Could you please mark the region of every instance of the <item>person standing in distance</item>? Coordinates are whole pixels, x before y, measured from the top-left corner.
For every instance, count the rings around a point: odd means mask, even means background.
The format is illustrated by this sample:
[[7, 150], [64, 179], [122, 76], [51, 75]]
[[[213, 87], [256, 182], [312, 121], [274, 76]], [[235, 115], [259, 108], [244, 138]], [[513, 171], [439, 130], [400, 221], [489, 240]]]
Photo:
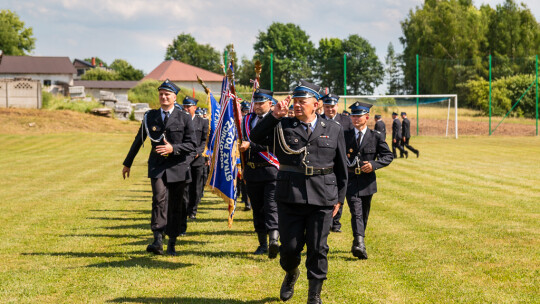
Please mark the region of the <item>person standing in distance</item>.
[[[353, 128], [352, 122], [350, 117], [346, 115], [338, 113], [338, 108], [339, 96], [332, 94], [327, 94], [321, 98], [323, 103], [323, 107], [324, 113], [321, 117], [328, 120], [333, 120], [342, 125], [343, 131], [345, 131]], [[342, 203], [337, 214], [333, 218], [333, 222], [331, 228], [331, 232], [341, 233], [341, 225], [340, 220], [342, 215], [343, 205]]]
[[397, 116], [399, 115], [395, 112], [393, 112], [392, 115], [393, 122], [392, 125], [392, 151], [394, 158], [397, 158], [396, 147], [400, 152], [400, 159], [401, 157], [402, 159], [404, 154], [408, 159], [408, 152], [404, 150], [404, 149], [401, 144], [402, 134], [402, 126], [401, 122]]
[[[254, 113], [245, 116], [242, 123], [242, 132], [245, 136], [244, 140], [239, 148], [240, 152], [245, 152], [246, 165], [244, 169], [243, 175], [248, 195], [252, 206], [253, 214], [253, 222], [255, 230], [258, 236], [259, 245], [254, 254], [263, 254], [267, 253], [270, 259], [276, 258], [279, 250], [278, 213], [275, 198], [276, 179], [278, 171], [279, 164], [267, 146], [258, 144], [251, 142], [249, 136], [252, 130], [269, 112], [273, 102], [273, 92], [265, 89], [258, 89], [254, 92], [252, 101]], [[269, 242], [267, 242], [267, 233], [269, 237]]]
[[[209, 123], [207, 119], [202, 118], [202, 114], [197, 106], [198, 100], [191, 97], [187, 96], [183, 99], [182, 104], [185, 110], [191, 117], [195, 131], [195, 151], [192, 156], [192, 161], [190, 165], [191, 177], [191, 182], [186, 187], [184, 195], [185, 195], [185, 199], [188, 203], [187, 214], [189, 218], [193, 220], [196, 219], [197, 209], [201, 199], [204, 186], [204, 173], [205, 159], [202, 155], [205, 149], [208, 133]], [[181, 234], [184, 235], [186, 231], [187, 226], [182, 228]]]
[[163, 255], [163, 232], [169, 236], [167, 254], [176, 255], [175, 247], [176, 239], [180, 232], [180, 220], [186, 216], [186, 202], [183, 198], [183, 194], [186, 183], [190, 180], [189, 162], [191, 153], [195, 152], [194, 129], [191, 119], [187, 113], [175, 108], [176, 95], [180, 89], [167, 79], [158, 89], [159, 93], [160, 109], [149, 110], [145, 115], [140, 128], [124, 161], [122, 173], [124, 179], [130, 175], [130, 169], [139, 150], [146, 138], [150, 137], [152, 148], [148, 160], [148, 176], [151, 180], [152, 192], [152, 206], [151, 227], [154, 237], [153, 243], [147, 246], [147, 251], [159, 255]]
[[383, 136], [384, 139], [386, 139], [386, 127], [384, 122], [382, 119], [381, 115], [378, 115], [378, 114], [374, 116], [375, 120], [375, 123], [374, 130], [380, 132]]
[[351, 223], [353, 235], [352, 255], [360, 259], [368, 259], [364, 240], [373, 194], [377, 192], [376, 175], [374, 171], [387, 166], [393, 161], [393, 155], [388, 146], [382, 133], [367, 128], [367, 122], [369, 119], [369, 112], [372, 104], [357, 102], [350, 106], [351, 112], [351, 118], [355, 129], [345, 131], [345, 137], [348, 161], [349, 161], [347, 192], [346, 196], [351, 214]]
[[419, 151], [413, 147], [409, 145], [409, 141], [411, 136], [410, 133], [410, 122], [407, 117], [406, 112], [401, 112], [402, 122], [402, 138], [403, 142], [402, 143], [402, 147], [405, 147], [411, 151], [416, 154], [417, 158], [419, 157]]
[[309, 282], [308, 303], [322, 303], [320, 298], [323, 282], [327, 279], [328, 265], [327, 253], [329, 249], [327, 240], [332, 222], [332, 216], [336, 214], [345, 197], [347, 177], [347, 167], [345, 151], [344, 135], [341, 125], [331, 120], [325, 120], [316, 114], [320, 97], [320, 87], [302, 80], [294, 90], [292, 97], [294, 104], [295, 118], [286, 117], [291, 96], [277, 103], [273, 112], [265, 117], [252, 131], [250, 137], [253, 142], [269, 146], [271, 151], [275, 151], [280, 164], [276, 186], [275, 197], [278, 207], [280, 242], [280, 265], [286, 273], [280, 292], [280, 300], [287, 301], [293, 296], [295, 284], [300, 274], [299, 266], [304, 245], [307, 245], [306, 263], [307, 275]]

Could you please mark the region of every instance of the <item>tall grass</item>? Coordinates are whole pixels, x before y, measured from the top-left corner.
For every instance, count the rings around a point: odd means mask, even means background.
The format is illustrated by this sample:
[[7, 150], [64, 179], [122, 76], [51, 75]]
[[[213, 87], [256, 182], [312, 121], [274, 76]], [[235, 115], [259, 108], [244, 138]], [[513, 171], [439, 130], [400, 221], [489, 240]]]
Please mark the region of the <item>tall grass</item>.
[[43, 108], [50, 110], [70, 110], [85, 113], [90, 113], [93, 109], [98, 108], [103, 106], [102, 104], [96, 101], [72, 101], [62, 95], [57, 95], [44, 91], [43, 90], [42, 95]]

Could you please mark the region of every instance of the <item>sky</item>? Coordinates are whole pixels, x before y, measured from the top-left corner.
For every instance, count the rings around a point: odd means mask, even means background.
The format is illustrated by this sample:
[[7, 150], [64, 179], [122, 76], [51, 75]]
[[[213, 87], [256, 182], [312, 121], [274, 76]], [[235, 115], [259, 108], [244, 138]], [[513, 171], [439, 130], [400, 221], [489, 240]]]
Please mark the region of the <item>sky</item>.
[[[252, 57], [254, 53], [253, 45], [259, 32], [264, 32], [273, 22], [292, 23], [299, 25], [310, 37], [315, 46], [321, 38], [345, 38], [352, 34], [357, 34], [370, 42], [383, 63], [390, 41], [398, 53], [403, 49], [398, 39], [402, 34], [400, 23], [406, 18], [410, 10], [422, 4], [424, 0], [336, 0], [332, 1], [322, 0], [301, 1], [289, 0], [227, 0], [221, 1], [197, 0], [0, 0], [0, 9], [8, 9], [17, 13], [26, 26], [32, 27], [36, 43], [31, 56], [68, 56], [71, 60], [98, 57], [110, 64], [114, 59], [123, 59], [148, 74], [164, 60], [167, 46], [181, 33], [189, 33], [201, 44], [209, 44], [221, 52], [227, 44], [233, 43], [239, 59], [243, 56]], [[540, 1], [536, 0], [523, 1], [531, 10], [536, 19], [540, 21]], [[504, 0], [475, 0], [474, 5], [488, 4], [493, 8]], [[384, 86], [377, 89], [375, 93], [383, 93]]]

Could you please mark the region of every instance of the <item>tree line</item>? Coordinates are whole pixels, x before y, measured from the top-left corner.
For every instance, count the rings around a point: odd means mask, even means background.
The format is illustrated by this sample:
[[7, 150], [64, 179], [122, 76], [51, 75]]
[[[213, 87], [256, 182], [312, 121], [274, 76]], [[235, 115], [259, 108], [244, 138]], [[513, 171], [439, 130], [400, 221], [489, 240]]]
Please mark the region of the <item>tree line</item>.
[[[388, 94], [416, 94], [417, 54], [419, 58], [419, 93], [424, 94], [440, 94], [459, 93], [461, 102], [470, 107], [483, 108], [473, 97], [478, 95], [489, 75], [489, 55], [493, 55], [492, 77], [510, 84], [508, 78], [534, 74], [535, 56], [540, 52], [540, 26], [527, 6], [511, 0], [507, 0], [493, 8], [488, 5], [474, 6], [471, 0], [425, 0], [423, 4], [411, 9], [401, 24], [403, 53], [397, 53], [392, 44], [388, 45], [387, 54], [383, 64], [375, 54], [375, 48], [365, 39], [354, 33], [343, 39], [331, 37], [320, 39], [316, 46], [307, 33], [296, 24], [274, 22], [265, 31], [259, 31], [253, 46], [254, 54], [251, 58], [243, 56], [239, 59], [231, 53], [232, 45], [227, 45], [221, 52], [208, 44], [200, 44], [188, 33], [180, 33], [167, 47], [164, 59], [174, 59], [218, 73], [222, 73], [223, 52], [227, 51], [236, 63], [236, 77], [239, 84], [250, 86], [250, 81], [254, 76], [254, 62], [259, 59], [263, 65], [260, 85], [264, 88], [270, 88], [270, 61], [273, 56], [273, 91], [288, 91], [292, 83], [301, 77], [330, 88], [331, 93], [344, 94], [344, 60], [347, 60], [347, 94], [372, 94], [375, 88], [386, 81]], [[15, 13], [3, 9], [0, 13], [0, 48], [6, 54], [20, 55], [30, 53], [35, 44], [31, 28], [26, 28]], [[116, 76], [106, 75], [100, 70], [86, 77], [140, 80], [144, 75], [124, 60], [115, 60], [110, 66]]]

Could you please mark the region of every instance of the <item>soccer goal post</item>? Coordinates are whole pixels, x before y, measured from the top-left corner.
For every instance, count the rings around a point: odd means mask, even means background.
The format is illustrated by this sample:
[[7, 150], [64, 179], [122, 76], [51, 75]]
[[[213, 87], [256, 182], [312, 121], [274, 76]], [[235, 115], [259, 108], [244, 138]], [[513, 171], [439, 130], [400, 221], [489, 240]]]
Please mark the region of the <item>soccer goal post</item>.
[[[397, 109], [403, 107], [410, 109], [416, 107], [416, 135], [419, 135], [419, 123], [420, 119], [419, 110], [420, 106], [431, 104], [448, 102], [448, 106], [446, 110], [446, 135], [447, 137], [449, 132], [451, 107], [452, 101], [454, 106], [455, 138], [458, 139], [458, 98], [457, 94], [427, 94], [425, 95], [344, 95], [340, 96], [340, 102], [343, 106], [343, 110], [348, 110], [348, 106], [352, 105], [354, 102], [359, 101], [372, 104], [377, 107], [389, 108], [393, 108]], [[443, 107], [439, 107], [441, 110]]]

